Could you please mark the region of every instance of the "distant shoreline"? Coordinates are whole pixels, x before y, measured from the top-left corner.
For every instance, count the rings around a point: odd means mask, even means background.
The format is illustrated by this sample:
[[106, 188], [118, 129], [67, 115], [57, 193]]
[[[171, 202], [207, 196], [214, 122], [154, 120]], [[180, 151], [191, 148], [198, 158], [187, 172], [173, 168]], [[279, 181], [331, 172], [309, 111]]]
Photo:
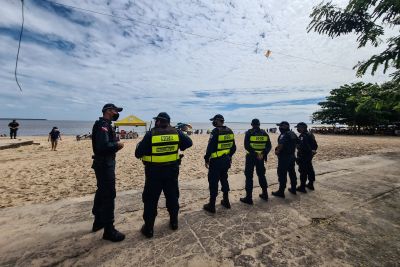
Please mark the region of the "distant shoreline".
[[0, 118], [0, 120], [24, 120], [39, 121], [45, 121], [48, 119], [40, 119], [24, 118]]

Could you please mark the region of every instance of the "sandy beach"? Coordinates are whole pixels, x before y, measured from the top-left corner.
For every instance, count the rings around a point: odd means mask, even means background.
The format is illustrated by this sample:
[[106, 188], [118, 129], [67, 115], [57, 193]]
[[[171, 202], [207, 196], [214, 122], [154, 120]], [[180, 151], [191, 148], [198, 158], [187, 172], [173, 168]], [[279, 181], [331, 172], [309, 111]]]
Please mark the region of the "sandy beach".
[[[83, 196], [94, 193], [96, 189], [95, 175], [91, 167], [91, 140], [77, 141], [72, 137], [65, 137], [59, 144], [58, 151], [50, 151], [50, 145], [47, 141], [47, 137], [23, 137], [23, 139], [33, 140], [41, 145], [33, 145], [12, 149], [0, 150], [0, 171], [2, 179], [0, 181], [0, 208], [24, 205], [28, 203], [42, 203], [67, 198]], [[315, 135], [320, 146], [314, 161], [320, 162], [372, 154], [382, 151], [400, 151], [400, 138], [392, 137], [379, 137], [339, 136]], [[134, 150], [137, 144], [141, 139], [133, 140], [124, 140], [125, 146], [123, 150], [118, 153], [116, 173], [117, 177], [117, 190], [142, 189], [144, 182], [144, 168], [142, 162], [134, 157]], [[181, 165], [180, 180], [185, 181], [200, 179], [207, 179], [207, 170], [204, 166], [203, 156], [207, 145], [208, 135], [195, 135], [191, 137], [194, 143], [193, 147], [184, 152], [185, 156]], [[230, 174], [242, 173], [244, 169], [244, 163], [245, 151], [243, 147], [243, 134], [236, 135], [237, 152], [234, 157]], [[268, 170], [276, 168], [276, 157], [271, 151], [267, 165]], [[276, 146], [278, 134], [271, 134], [272, 144]], [[274, 175], [266, 178], [274, 183], [278, 178]]]

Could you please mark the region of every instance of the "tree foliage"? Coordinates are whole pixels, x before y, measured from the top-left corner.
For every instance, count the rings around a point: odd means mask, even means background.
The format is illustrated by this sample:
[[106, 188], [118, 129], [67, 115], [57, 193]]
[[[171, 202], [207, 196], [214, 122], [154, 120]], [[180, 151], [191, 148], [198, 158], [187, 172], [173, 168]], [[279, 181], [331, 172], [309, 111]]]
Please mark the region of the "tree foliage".
[[[347, 6], [343, 10], [330, 2], [326, 3], [323, 2], [314, 7], [310, 16], [312, 20], [308, 27], [308, 33], [312, 30], [321, 34], [325, 34], [333, 38], [343, 35], [349, 34], [354, 32], [357, 36], [358, 48], [364, 47], [369, 43], [376, 47], [382, 43], [381, 37], [385, 34], [384, 26], [391, 28], [400, 33], [399, 27], [400, 25], [400, 0], [350, 0]], [[389, 37], [386, 41], [387, 48], [379, 54], [373, 56], [367, 60], [358, 63], [353, 69], [357, 69], [357, 75], [361, 76], [365, 74], [370, 67], [372, 76], [379, 66], [383, 65], [384, 74], [391, 66], [396, 70], [391, 75], [394, 81], [400, 81], [400, 35]]]
[[327, 124], [345, 124], [350, 126], [363, 127], [374, 127], [380, 125], [387, 125], [400, 121], [400, 84], [396, 82], [389, 82], [381, 85], [368, 83], [368, 84], [360, 82], [349, 85], [344, 85], [339, 88], [331, 90], [330, 94], [325, 101], [320, 102], [321, 109], [313, 113], [312, 118], [313, 122], [319, 122]]

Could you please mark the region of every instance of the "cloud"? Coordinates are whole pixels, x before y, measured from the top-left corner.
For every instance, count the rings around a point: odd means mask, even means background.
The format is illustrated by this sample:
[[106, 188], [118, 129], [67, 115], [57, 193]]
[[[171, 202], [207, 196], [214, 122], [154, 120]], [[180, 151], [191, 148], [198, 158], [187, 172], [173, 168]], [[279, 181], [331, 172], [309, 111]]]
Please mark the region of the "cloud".
[[[125, 107], [124, 114], [132, 113], [148, 120], [160, 111], [167, 111], [178, 121], [205, 121], [215, 113], [223, 112], [226, 117], [238, 121], [263, 116], [276, 120], [309, 120], [309, 115], [319, 107], [315, 104], [327, 95], [330, 90], [343, 84], [358, 81], [352, 68], [358, 61], [368, 57], [380, 49], [369, 47], [358, 51], [354, 35], [333, 40], [313, 33], [306, 34], [310, 10], [320, 1], [281, 0], [267, 1], [230, 1], [192, 0], [151, 1], [59, 0], [62, 3], [130, 19], [131, 21], [82, 11], [58, 5], [48, 0], [36, 0], [26, 1], [25, 17], [26, 21], [19, 63], [19, 78], [24, 90], [21, 94], [17, 88], [13, 76], [18, 35], [21, 21], [20, 1], [3, 0], [0, 21], [0, 112], [4, 117], [44, 117], [50, 119], [95, 119], [105, 102], [114, 102]], [[364, 80], [375, 82], [385, 81], [387, 77], [379, 74], [374, 77], [366, 76]], [[299, 59], [308, 58], [342, 66], [338, 68]], [[268, 60], [263, 54], [267, 48], [273, 52]], [[348, 0], [337, 0], [337, 4], [344, 5]], [[158, 28], [150, 25], [163, 25]], [[301, 58], [284, 56], [293, 55]], [[246, 44], [241, 46], [232, 43]]]

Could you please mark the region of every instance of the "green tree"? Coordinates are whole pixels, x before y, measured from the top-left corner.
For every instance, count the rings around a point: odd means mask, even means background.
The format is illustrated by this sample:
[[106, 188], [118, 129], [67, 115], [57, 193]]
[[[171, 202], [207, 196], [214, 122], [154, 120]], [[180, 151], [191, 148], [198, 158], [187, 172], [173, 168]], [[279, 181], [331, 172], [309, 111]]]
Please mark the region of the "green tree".
[[[333, 38], [343, 35], [349, 34], [354, 32], [357, 36], [358, 48], [364, 47], [369, 43], [376, 47], [383, 42], [381, 38], [385, 33], [384, 26], [391, 28], [400, 33], [398, 29], [400, 25], [400, 0], [350, 0], [347, 6], [343, 10], [330, 2], [325, 3], [323, 2], [314, 7], [310, 17], [312, 19], [308, 27], [308, 33], [312, 30], [321, 34], [325, 34]], [[382, 65], [384, 74], [391, 66], [396, 70], [391, 75], [395, 81], [400, 81], [400, 35], [389, 37], [386, 41], [387, 48], [379, 54], [373, 56], [367, 60], [358, 63], [353, 69], [357, 69], [357, 76], [363, 76], [371, 66], [371, 75], [376, 72], [377, 68]]]
[[344, 85], [339, 88], [332, 90], [326, 100], [319, 103], [321, 109], [313, 113], [312, 118], [313, 122], [319, 122], [327, 124], [335, 124], [337, 123], [359, 128], [362, 127], [374, 127], [380, 125], [386, 125], [400, 121], [400, 84], [395, 82], [390, 82], [379, 85], [370, 83], [366, 84], [361, 82], [348, 85]]

